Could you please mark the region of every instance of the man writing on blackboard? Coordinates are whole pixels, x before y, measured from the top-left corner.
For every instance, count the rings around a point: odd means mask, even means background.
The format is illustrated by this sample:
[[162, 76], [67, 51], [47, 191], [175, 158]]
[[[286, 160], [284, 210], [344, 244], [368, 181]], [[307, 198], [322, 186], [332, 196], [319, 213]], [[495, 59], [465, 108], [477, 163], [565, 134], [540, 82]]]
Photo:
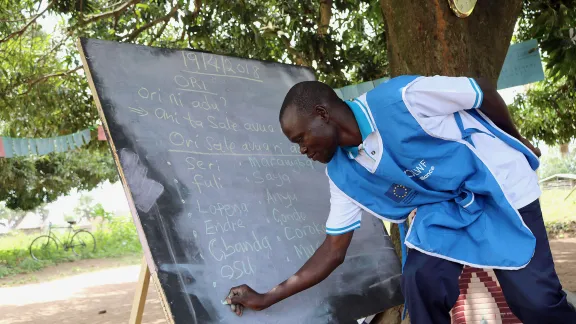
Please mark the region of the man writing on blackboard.
[[[313, 81], [298, 83], [288, 92], [280, 111], [280, 121], [284, 134], [311, 159], [327, 164], [331, 195], [331, 208], [326, 225], [327, 236], [316, 252], [296, 274], [266, 293], [260, 294], [245, 285], [232, 288], [227, 301], [235, 306], [236, 314], [241, 315], [244, 307], [260, 310], [321, 282], [343, 262], [354, 231], [361, 226], [362, 210], [382, 219], [401, 224], [402, 244], [410, 248], [409, 253], [403, 248], [403, 265], [402, 288], [412, 323], [450, 323], [450, 311], [459, 296], [458, 278], [464, 265], [494, 269], [511, 310], [524, 323], [576, 323], [576, 312], [568, 303], [555, 271], [538, 199], [541, 193], [536, 172], [540, 152], [521, 136], [512, 121], [506, 105], [493, 86], [484, 80], [461, 77], [429, 77], [401, 76], [390, 80], [354, 100], [342, 101], [331, 88], [320, 82]], [[404, 220], [415, 207], [419, 210], [404, 238]]]

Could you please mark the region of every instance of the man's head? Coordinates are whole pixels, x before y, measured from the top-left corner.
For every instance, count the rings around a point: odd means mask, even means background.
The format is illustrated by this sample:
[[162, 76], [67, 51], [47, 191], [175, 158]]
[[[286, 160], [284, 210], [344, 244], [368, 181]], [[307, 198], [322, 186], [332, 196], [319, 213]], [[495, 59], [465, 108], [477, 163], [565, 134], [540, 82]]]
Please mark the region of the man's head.
[[335, 117], [342, 115], [341, 109], [347, 109], [346, 105], [327, 84], [316, 81], [306, 81], [294, 85], [287, 94], [282, 105], [279, 116], [281, 126], [284, 133], [290, 141], [299, 145], [301, 153], [314, 160], [324, 163], [328, 163], [334, 155], [339, 145], [340, 140], [339, 127]]

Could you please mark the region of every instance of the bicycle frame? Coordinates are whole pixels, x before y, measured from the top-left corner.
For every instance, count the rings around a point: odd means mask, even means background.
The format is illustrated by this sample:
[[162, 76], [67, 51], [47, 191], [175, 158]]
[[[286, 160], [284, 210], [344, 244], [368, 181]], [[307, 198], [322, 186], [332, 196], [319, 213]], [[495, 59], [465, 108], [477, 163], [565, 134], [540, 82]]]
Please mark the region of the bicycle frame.
[[[61, 226], [53, 226], [50, 222], [49, 225], [49, 231], [48, 236], [54, 239], [57, 243], [66, 247], [71, 243], [71, 236], [77, 232], [72, 226], [72, 224], [68, 224], [70, 225], [65, 227]], [[53, 234], [52, 231], [53, 227], [55, 229], [68, 229], [68, 235], [66, 239], [62, 241], [55, 235], [57, 234]]]

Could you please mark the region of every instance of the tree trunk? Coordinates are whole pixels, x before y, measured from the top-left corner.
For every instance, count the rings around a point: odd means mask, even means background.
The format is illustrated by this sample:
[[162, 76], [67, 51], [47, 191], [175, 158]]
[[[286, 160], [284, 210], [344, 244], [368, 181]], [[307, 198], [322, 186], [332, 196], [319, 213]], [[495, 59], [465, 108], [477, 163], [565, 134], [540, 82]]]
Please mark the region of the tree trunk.
[[326, 36], [328, 34], [329, 26], [331, 20], [332, 14], [332, 0], [320, 0], [320, 20], [318, 26], [318, 34], [322, 37]]
[[567, 144], [562, 144], [560, 145], [560, 149], [561, 157], [564, 158], [568, 157], [568, 156], [570, 152], [569, 148], [569, 144], [565, 143]]
[[[493, 1], [479, 1], [471, 15], [466, 18], [458, 18], [452, 11], [447, 0], [379, 0], [385, 23], [391, 77], [405, 74], [483, 77], [490, 79], [495, 86], [511, 40], [517, 18], [522, 8], [522, 0]], [[377, 324], [399, 323], [400, 306], [379, 315]], [[398, 232], [397, 225], [392, 224], [391, 236], [397, 251], [400, 245], [399, 236], [394, 234]]]
[[427, 1], [407, 0], [380, 0], [382, 12], [386, 26], [386, 33], [391, 76], [406, 74], [484, 77], [496, 83], [508, 49], [516, 21], [521, 10], [522, 0], [493, 1], [479, 1], [471, 15], [466, 18], [458, 18], [450, 9], [448, 0], [431, 0]]

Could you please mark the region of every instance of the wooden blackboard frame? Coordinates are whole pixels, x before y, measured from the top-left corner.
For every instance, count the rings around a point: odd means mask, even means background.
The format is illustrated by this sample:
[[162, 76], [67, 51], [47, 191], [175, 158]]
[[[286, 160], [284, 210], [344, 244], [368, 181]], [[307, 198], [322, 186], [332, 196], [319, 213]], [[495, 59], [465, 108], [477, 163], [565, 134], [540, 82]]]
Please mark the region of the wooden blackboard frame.
[[[200, 303], [198, 296], [205, 292], [205, 287], [200, 286], [199, 290], [189, 285], [186, 291], [175, 292], [171, 289], [167, 289], [170, 280], [177, 280], [180, 287], [197, 282], [204, 283], [204, 281], [194, 281], [195, 274], [178, 271], [173, 272], [169, 270], [171, 264], [177, 264], [175, 250], [189, 243], [187, 237], [179, 238], [181, 245], [169, 240], [165, 242], [163, 238], [170, 238], [170, 230], [180, 231], [167, 225], [163, 220], [158, 205], [155, 205], [154, 215], [156, 223], [149, 227], [148, 211], [152, 205], [142, 209], [141, 195], [138, 190], [140, 183], [134, 184], [135, 177], [129, 165], [125, 166], [125, 151], [131, 152], [123, 147], [132, 148], [133, 141], [137, 143], [139, 139], [124, 141], [125, 129], [130, 129], [134, 120], [119, 127], [115, 108], [120, 103], [112, 102], [107, 94], [110, 89], [123, 100], [129, 102], [132, 98], [127, 93], [126, 84], [119, 80], [127, 76], [128, 66], [139, 69], [139, 67], [131, 65], [133, 57], [140, 57], [141, 50], [145, 55], [153, 51], [162, 55], [173, 53], [174, 51], [158, 48], [153, 49], [132, 44], [125, 44], [126, 51], [119, 49], [120, 45], [114, 45], [107, 49], [103, 44], [110, 43], [116, 43], [82, 38], [77, 41], [78, 47], [92, 94], [96, 104], [98, 113], [102, 121], [113, 158], [118, 170], [137, 232], [143, 247], [144, 257], [138, 284], [138, 290], [134, 298], [134, 303], [130, 323], [140, 323], [142, 315], [150, 277], [158, 293], [168, 323], [179, 322], [190, 314], [179, 311], [187, 307], [194, 318], [197, 313], [195, 309], [199, 309], [203, 320], [212, 322], [214, 314], [219, 317], [225, 317], [231, 320], [229, 311], [221, 312], [220, 300], [213, 294], [209, 295], [210, 302], [205, 304]], [[322, 307], [310, 307], [310, 313], [292, 312], [290, 306], [279, 306], [281, 311], [275, 310], [275, 315], [284, 319], [283, 323], [292, 323], [285, 314], [292, 314], [301, 319], [305, 317], [312, 319], [322, 318], [331, 322], [337, 319], [343, 323], [347, 323], [360, 317], [379, 311], [383, 306], [390, 307], [401, 303], [402, 296], [399, 292], [399, 278], [400, 266], [399, 262], [390, 261], [392, 255], [394, 260], [398, 261], [390, 242], [386, 235], [381, 239], [370, 235], [379, 234], [381, 230], [386, 234], [383, 224], [376, 219], [371, 219], [368, 226], [359, 231], [355, 247], [342, 272], [336, 274], [337, 285], [329, 285], [320, 289], [327, 299], [315, 299], [316, 306], [323, 305]], [[283, 87], [291, 86], [285, 80], [304, 79], [315, 79], [311, 68], [301, 69], [290, 66], [287, 71], [283, 68], [276, 69], [278, 63], [247, 59], [256, 62], [267, 63], [273, 67], [268, 73], [272, 73], [277, 78], [284, 81]], [[308, 246], [294, 246], [298, 257], [301, 261], [303, 255], [311, 253], [304, 249]], [[312, 230], [311, 234], [316, 234], [315, 230], [320, 234], [324, 234], [319, 228], [317, 222], [322, 223], [323, 220], [316, 219], [313, 225], [306, 225]], [[177, 202], [185, 202], [177, 185], [172, 195], [164, 196], [172, 203], [170, 199], [177, 194], [182, 199]], [[313, 210], [324, 206], [313, 202], [306, 205], [308, 209]], [[153, 74], [148, 73], [154, 80], [165, 71], [159, 69]], [[352, 301], [357, 301], [358, 308], [346, 310]], [[284, 234], [287, 240], [295, 239], [294, 235], [289, 236], [285, 230], [291, 227], [284, 227]], [[242, 84], [245, 92], [253, 96], [251, 89]], [[165, 184], [171, 183], [172, 179], [166, 179], [164, 174], [161, 181]], [[366, 286], [366, 290], [359, 294], [356, 287]], [[373, 255], [365, 253], [369, 248], [378, 252]], [[267, 321], [266, 317], [270, 314], [259, 315], [259, 320]], [[312, 240], [306, 242], [310, 245], [309, 250], [315, 250]], [[196, 261], [196, 255], [189, 255], [190, 262]], [[176, 50], [179, 54], [186, 55], [187, 50]], [[162, 204], [169, 212], [171, 207], [164, 202]], [[284, 152], [280, 149], [281, 156], [293, 156]], [[158, 68], [153, 59], [148, 64]], [[193, 228], [188, 228], [188, 234], [191, 230], [195, 238], [196, 234]], [[266, 155], [261, 153], [252, 154], [238, 154], [240, 155]], [[210, 154], [207, 152], [195, 152], [191, 154]], [[347, 286], [344, 294], [341, 285]], [[101, 75], [102, 70], [106, 70], [108, 74]], [[312, 211], [316, 215], [325, 210], [320, 211]], [[254, 151], [254, 147], [243, 150]], [[179, 183], [180, 179], [174, 179], [174, 183]], [[160, 244], [154, 240], [162, 238]], [[171, 150], [177, 152], [189, 152], [180, 150]], [[136, 173], [147, 172], [138, 169]], [[219, 285], [219, 291], [226, 287]], [[216, 154], [233, 155], [236, 154], [217, 153]], [[206, 234], [216, 234], [207, 230]], [[213, 254], [212, 255], [218, 261], [222, 261]], [[246, 100], [251, 101], [252, 97], [248, 96]], [[226, 265], [221, 268], [227, 267], [231, 269], [231, 265]], [[148, 153], [142, 152], [148, 159]], [[216, 280], [212, 285], [216, 289]], [[267, 110], [259, 113], [268, 114]], [[291, 146], [291, 153], [296, 153]], [[216, 93], [205, 92], [216, 96]], [[381, 268], [385, 264], [390, 267]], [[114, 69], [104, 69], [109, 66]], [[189, 218], [193, 213], [187, 213]], [[264, 219], [270, 224], [270, 219]], [[247, 79], [239, 76], [232, 77]], [[139, 82], [139, 78], [132, 81]], [[111, 82], [112, 86], [105, 86]], [[112, 132], [116, 137], [112, 139]], [[254, 272], [249, 264], [250, 271]], [[247, 111], [252, 112], [248, 106]], [[172, 178], [175, 175], [167, 175]], [[283, 184], [275, 184], [280, 187]], [[251, 232], [255, 239], [255, 233]], [[388, 250], [392, 250], [391, 256]], [[287, 256], [287, 262], [291, 261]], [[161, 160], [162, 164], [167, 161]], [[197, 307], [192, 306], [195, 302]], [[188, 91], [194, 90], [178, 89]], [[247, 176], [246, 181], [250, 183]], [[280, 236], [276, 238], [281, 241]], [[226, 245], [223, 238], [222, 243]], [[264, 237], [267, 243], [268, 238]], [[200, 258], [204, 259], [201, 253]], [[115, 55], [110, 55], [113, 51]], [[295, 75], [293, 71], [298, 71]], [[226, 92], [231, 91], [226, 88]], [[168, 161], [168, 165], [173, 165]], [[305, 297], [310, 299], [310, 295]]]
[[[142, 247], [144, 254], [144, 258], [151, 278], [160, 299], [161, 303], [167, 322], [171, 324], [175, 323], [174, 319], [165, 294], [161, 286], [158, 276], [158, 272], [152, 257], [146, 237], [143, 230], [142, 224], [139, 218], [133, 198], [122, 168], [117, 168], [126, 196], [130, 210]], [[77, 45], [87, 79], [101, 120], [112, 155], [116, 165], [120, 165], [120, 160], [118, 156], [115, 144], [110, 134], [110, 130], [91, 74], [82, 43], [80, 37], [77, 41]], [[148, 285], [140, 281], [139, 289], [147, 288]], [[147, 275], [141, 275], [141, 279]], [[140, 313], [143, 309], [143, 306], [141, 306]], [[131, 314], [134, 316], [139, 314]], [[134, 299], [136, 303], [137, 298]], [[144, 298], [145, 301], [145, 293]]]
[[139, 278], [134, 296], [132, 308], [131, 310], [129, 324], [141, 324], [144, 309], [150, 280], [150, 271], [147, 264], [145, 256], [143, 257], [140, 271]]

